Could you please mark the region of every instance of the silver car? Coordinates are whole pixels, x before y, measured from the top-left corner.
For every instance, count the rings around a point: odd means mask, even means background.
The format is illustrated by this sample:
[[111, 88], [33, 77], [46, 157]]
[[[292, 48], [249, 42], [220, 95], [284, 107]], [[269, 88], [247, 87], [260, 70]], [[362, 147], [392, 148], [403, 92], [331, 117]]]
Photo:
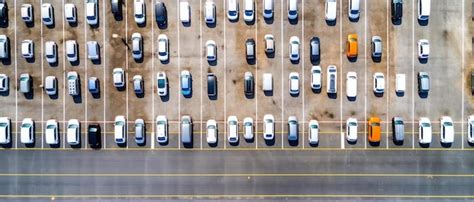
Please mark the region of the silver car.
[[298, 141], [298, 122], [296, 116], [290, 116], [288, 119], [288, 141], [295, 142], [293, 141]]
[[145, 123], [143, 119], [137, 119], [135, 122], [135, 142], [138, 144], [144, 144], [145, 142], [145, 136], [146, 138], [145, 131]]

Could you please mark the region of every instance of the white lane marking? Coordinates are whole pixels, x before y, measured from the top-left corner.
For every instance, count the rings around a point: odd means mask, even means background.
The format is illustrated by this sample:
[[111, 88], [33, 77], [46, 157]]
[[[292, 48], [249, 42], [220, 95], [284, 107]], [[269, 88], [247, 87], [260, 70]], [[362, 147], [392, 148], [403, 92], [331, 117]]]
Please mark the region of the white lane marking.
[[[104, 124], [104, 131], [106, 131], [106, 105], [107, 93], [105, 85], [106, 81], [106, 64], [107, 60], [106, 55], [107, 57], [106, 50], [106, 34], [107, 29], [104, 29], [103, 34], [104, 60], [103, 72], [103, 76], [104, 80], [103, 79], [104, 86], [103, 84], [104, 94], [104, 100], [103, 104], [104, 104], [103, 110]], [[104, 27], [106, 27], [106, 23], [105, 10], [106, 4], [105, 6], [105, 1], [103, 1], [103, 13], [102, 11], [104, 22]], [[103, 146], [105, 150], [106, 147], [106, 135], [104, 135], [104, 142]]]
[[[200, 104], [200, 120], [203, 121], [202, 116], [202, 112], [203, 100], [202, 96], [203, 80], [202, 76], [203, 72], [203, 59], [204, 58], [200, 57], [200, 73], [201, 77], [200, 82], [201, 82]], [[200, 31], [200, 50], [202, 51], [203, 44], [202, 35], [202, 12], [198, 12], [200, 13], [199, 17]], [[203, 146], [202, 137], [203, 137], [202, 132], [200, 134], [200, 147], [202, 150]], [[202, 7], [202, 0], [200, 0], [200, 6], [198, 10], [199, 11]], [[200, 126], [200, 130], [202, 131], [202, 124], [204, 123], [201, 123]]]
[[[84, 114], [85, 124], [87, 127], [88, 121], [88, 113], [87, 94], [87, 90], [86, 86], [88, 86], [88, 62], [86, 58], [87, 54], [87, 31], [88, 31], [87, 27], [87, 23], [84, 23], [84, 46], [85, 70], [84, 72], [85, 78], [83, 79], [85, 84], [84, 87], [84, 91], [82, 92], [81, 93], [85, 95], [85, 101]], [[85, 148], [87, 148], [87, 135], [85, 135]], [[87, 1], [85, 1], [84, 6], [84, 8], [88, 7], [87, 6]], [[86, 10], [85, 8], [84, 11], [84, 16], [86, 16]]]
[[[224, 47], [225, 45], [224, 50], [224, 91], [225, 95], [227, 92], [227, 88], [226, 90], [227, 84], [227, 79], [226, 74], [227, 76], [226, 51], [226, 47], [227, 49], [226, 43], [227, 45], [226, 38], [226, 25], [227, 20], [224, 16]], [[226, 100], [226, 96], [224, 96], [224, 124], [223, 122], [224, 128], [224, 133], [223, 137], [224, 143], [224, 149], [226, 149], [226, 139], [227, 129], [225, 120], [227, 119], [227, 109]], [[224, 1], [224, 13], [226, 13], [226, 1]]]
[[[283, 4], [283, 0], [281, 0], [281, 52], [282, 50], [281, 57], [281, 97], [282, 100], [281, 105], [281, 109], [282, 107], [281, 114], [281, 118], [282, 122], [281, 127], [283, 131], [284, 125], [283, 119], [284, 113], [284, 105], [283, 86], [284, 80], [283, 74], [284, 62], [283, 57], [284, 51], [284, 42], [283, 37], [284, 39], [283, 26]], [[282, 150], [284, 148], [283, 137], [283, 132], [281, 135], [281, 146]]]
[[341, 149], [345, 149], [344, 134], [344, 132], [341, 132], [340, 134], [341, 136], [341, 140], [340, 138], [341, 142]]
[[[389, 69], [390, 57], [390, 48], [389, 29], [389, 0], [387, 0], [386, 3], [386, 20], [387, 18], [386, 25], [386, 32], [387, 30], [386, 37], [386, 41], [387, 47], [386, 51], [387, 59], [386, 57], [387, 63], [386, 67], [387, 77], [387, 87], [386, 106], [386, 120], [388, 123], [389, 117], [389, 106], [390, 88], [390, 73]], [[386, 128], [386, 149], [390, 148], [389, 147], [388, 137], [389, 135], [389, 127], [387, 123]]]
[[305, 109], [305, 73], [304, 69], [305, 65], [305, 50], [304, 45], [306, 44], [305, 41], [305, 35], [304, 24], [305, 20], [304, 15], [304, 6], [305, 0], [302, 0], [302, 44], [302, 56], [303, 54], [302, 60], [302, 64], [301, 68], [302, 74], [302, 83], [301, 81], [302, 89], [302, 121], [301, 119], [302, 125], [302, 144], [303, 150], [305, 147], [305, 122], [305, 113], [304, 115]]
[[[364, 54], [365, 60], [364, 58], [365, 68], [365, 92], [364, 113], [364, 121], [368, 120], [367, 119], [367, 1], [368, 0], [364, 1], [364, 44]], [[366, 150], [367, 146], [367, 124], [364, 124], [364, 147]]]
[[[151, 141], [150, 139], [151, 144], [151, 148], [154, 149], [155, 147], [155, 130], [156, 130], [154, 122], [155, 118], [155, 99], [154, 87], [155, 77], [154, 79], [155, 71], [155, 51], [154, 46], [155, 42], [154, 31], [154, 23], [156, 23], [152, 21], [151, 23], [152, 27], [152, 37], [151, 41], [152, 49], [151, 55], [152, 57], [152, 72], [151, 77], [152, 75], [151, 86], [151, 91], [150, 91], [152, 95], [152, 124]], [[150, 5], [150, 9], [153, 17], [154, 16], [155, 16], [154, 10], [154, 6], [151, 6]], [[151, 4], [152, 5], [153, 5], [153, 0], [150, 0]]]
[[465, 2], [466, 1], [462, 0], [462, 32], [461, 36], [462, 40], [462, 61], [461, 59], [462, 67], [462, 72], [461, 70], [462, 76], [461, 89], [462, 94], [461, 105], [462, 109], [461, 114], [461, 144], [463, 150], [464, 148], [464, 109], [465, 111], [464, 104], [465, 92], [464, 88], [465, 80], [464, 74], [465, 64], [465, 20], [466, 17], [465, 14]]
[[[179, 82], [177, 83], [181, 84], [180, 75], [181, 71], [180, 60], [180, 35], [179, 12], [179, 0], [176, 0], [177, 5], [176, 10], [177, 8], [177, 20], [176, 20], [178, 36], [178, 80]], [[181, 93], [182, 92], [178, 93], [178, 110], [179, 112], [178, 117], [181, 117]], [[182, 128], [178, 127], [179, 134], [178, 135], [178, 148], [181, 149], [181, 129]], [[179, 89], [181, 89], [181, 85], [179, 85]]]
[[[343, 45], [342, 26], [342, 15], [343, 17], [342, 10], [342, 0], [340, 0], [339, 3], [339, 8], [340, 20], [339, 24], [340, 30], [340, 53], [341, 51], [340, 57], [340, 61], [339, 68], [340, 66], [339, 73], [339, 88], [341, 89], [338, 91], [342, 93], [342, 70], [343, 64], [342, 66], [343, 60], [343, 55], [344, 49]], [[343, 133], [343, 100], [344, 99], [340, 98], [340, 131], [342, 135]], [[344, 148], [345, 146], [344, 138], [345, 137], [341, 136], [341, 148]]]
[[[255, 101], [255, 112], [256, 110], [255, 117], [255, 130], [254, 134], [255, 144], [255, 148], [258, 149], [258, 135], [257, 137], [258, 131], [258, 101], [257, 90], [254, 89], [256, 103]], [[258, 40], [259, 42], [258, 35], [258, 22], [259, 21], [255, 20], [255, 32], [256, 52], [257, 54], [255, 55], [258, 55]], [[256, 61], [255, 66], [255, 77], [254, 81], [255, 83], [254, 87], [255, 89], [257, 85], [258, 87], [258, 60], [254, 60]], [[256, 6], [255, 6], [258, 11], [258, 1], [255, 2]]]
[[[62, 92], [63, 92], [63, 97], [62, 95], [63, 101], [63, 107], [62, 105], [63, 111], [63, 121], [62, 126], [64, 130], [65, 128], [66, 130], [66, 118], [65, 114], [66, 112], [65, 107], [65, 85], [66, 81], [65, 78], [66, 66], [65, 68], [66, 57], [63, 57], [63, 74], [62, 72], [63, 80], [63, 88], [61, 89], [64, 89]], [[63, 42], [62, 46], [63, 50], [63, 53], [66, 53], [65, 48], [65, 31], [64, 18], [62, 18], [62, 34]], [[63, 148], [65, 148], [66, 138], [66, 134], [63, 129], [63, 136], [62, 141]], [[64, 9], [65, 2], [64, 4], [64, 0], [62, 0], [62, 6]]]
[[415, 89], [415, 72], [414, 68], [415, 56], [415, 40], [414, 36], [415, 32], [415, 8], [414, 10], [415, 5], [415, 1], [412, 1], [412, 45], [412, 52], [413, 50], [412, 57], [412, 83], [413, 81], [412, 88], [412, 121], [413, 119], [412, 128], [412, 147], [414, 150], [415, 146], [415, 121], [414, 123], [415, 117], [414, 109], [415, 101], [414, 103], [415, 95], [414, 93]]
[[[129, 79], [129, 62], [128, 55], [129, 57], [128, 42], [128, 30], [129, 32], [128, 25], [128, 9], [127, 2], [125, 8], [126, 8], [125, 23], [125, 39], [127, 46], [125, 54], [125, 62], [126, 68], [125, 75], [126, 81], [125, 79], [126, 91], [126, 109], [127, 127], [127, 132], [128, 134], [128, 121], [130, 121], [129, 116], [129, 94], [128, 96], [129, 91], [129, 87], [128, 83]], [[129, 147], [129, 143], [127, 143], [126, 146], [127, 150]], [[128, 135], [127, 134], [127, 139], [128, 139]]]
[[[15, 121], [16, 119], [15, 128], [15, 148], [18, 148], [18, 129], [17, 125], [18, 121], [18, 91], [16, 91], [15, 94]], [[17, 66], [17, 29], [15, 29], [14, 36], [15, 45], [14, 43], [15, 57], [15, 82], [19, 80], [18, 79], [17, 73], [18, 75]], [[14, 22], [16, 28], [17, 26], [17, 19], [16, 6], [17, 1], [14, 1]]]
[[[41, 79], [40, 77], [41, 84], [43, 84], [44, 70], [44, 43], [43, 28], [44, 24], [42, 20], [41, 21], [41, 56], [40, 54], [41, 60]], [[41, 93], [41, 132], [43, 132], [44, 114], [44, 93], [42, 92]], [[42, 134], [41, 141], [41, 147], [43, 150], [44, 146], [44, 139]], [[43, 2], [43, 0], [41, 0], [41, 5], [39, 6], [42, 6]], [[41, 91], [43, 91], [42, 87], [40, 90]]]

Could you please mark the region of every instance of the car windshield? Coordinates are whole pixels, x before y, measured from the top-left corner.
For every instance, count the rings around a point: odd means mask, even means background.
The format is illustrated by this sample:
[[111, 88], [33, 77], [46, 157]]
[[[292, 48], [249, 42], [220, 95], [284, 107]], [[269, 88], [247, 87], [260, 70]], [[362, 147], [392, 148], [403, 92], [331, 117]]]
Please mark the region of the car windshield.
[[297, 80], [299, 78], [296, 76], [292, 76], [291, 79], [293, 80]]
[[132, 53], [135, 54], [140, 54], [141, 51], [139, 50], [133, 50]]
[[267, 119], [266, 122], [269, 123], [273, 123], [273, 120], [269, 119]]
[[235, 121], [231, 121], [230, 120], [229, 125], [237, 125], [237, 122]]
[[71, 124], [67, 127], [70, 129], [74, 129], [78, 127], [74, 124]]
[[297, 11], [295, 10], [290, 10], [289, 13], [291, 15], [296, 15], [297, 13]]
[[229, 15], [234, 16], [238, 15], [237, 14], [237, 12], [235, 11], [229, 11]]
[[359, 12], [358, 10], [351, 10], [350, 13], [355, 15], [356, 14], [360, 13]]
[[313, 129], [317, 129], [319, 127], [316, 125], [311, 125], [312, 130]]
[[160, 88], [164, 88], [165, 86], [165, 80], [163, 79], [159, 79], [158, 82], [158, 87]]
[[370, 125], [374, 126], [380, 126], [380, 123], [379, 122], [375, 122]]
[[264, 12], [266, 14], [271, 14], [272, 12], [273, 11], [269, 9], [265, 9]]
[[68, 75], [68, 80], [75, 80], [77, 78], [73, 75], [69, 76]]
[[54, 129], [56, 127], [53, 125], [49, 125], [48, 124], [47, 129]]
[[124, 123], [120, 121], [116, 121], [115, 124], [117, 126], [122, 126], [123, 124]]
[[135, 17], [139, 18], [143, 18], [144, 15], [142, 14], [135, 14]]
[[403, 121], [399, 120], [398, 120], [394, 122], [396, 123], [394, 124], [399, 125], [403, 125]]
[[422, 127], [430, 127], [430, 124], [428, 123], [422, 123]]
[[313, 70], [313, 73], [320, 73], [320, 70]]
[[357, 126], [357, 123], [355, 122], [351, 122], [350, 121], [349, 126]]
[[247, 122], [246, 121], [245, 126], [252, 126], [252, 123], [251, 122]]
[[446, 122], [445, 121], [444, 126], [452, 126], [454, 125], [450, 122]]
[[31, 127], [31, 124], [28, 123], [24, 123], [24, 125], [23, 123], [21, 127], [23, 128], [27, 128]]
[[0, 123], [0, 127], [4, 127], [7, 126], [7, 123]]
[[250, 16], [253, 14], [253, 10], [245, 10], [245, 15]]

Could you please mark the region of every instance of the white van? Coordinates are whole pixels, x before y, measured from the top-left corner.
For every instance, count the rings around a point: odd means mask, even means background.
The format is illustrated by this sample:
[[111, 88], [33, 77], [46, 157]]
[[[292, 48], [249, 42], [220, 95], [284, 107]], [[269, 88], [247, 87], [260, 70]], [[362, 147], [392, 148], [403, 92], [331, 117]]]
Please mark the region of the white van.
[[358, 19], [360, 14], [359, 4], [359, 0], [349, 0], [349, 2], [348, 15], [349, 19], [354, 20]]
[[120, 144], [126, 143], [127, 137], [127, 122], [124, 116], [116, 116], [114, 126], [114, 135], [115, 143]]
[[263, 76], [263, 87], [262, 87], [264, 92], [269, 92], [273, 91], [273, 81], [272, 74], [268, 73], [264, 73]]
[[208, 1], [205, 4], [205, 20], [207, 24], [214, 24], [215, 22], [215, 18], [216, 12], [215, 14], [216, 7], [214, 2]]
[[76, 62], [78, 58], [77, 56], [78, 54], [77, 42], [74, 40], [67, 40], [66, 43], [66, 55], [69, 62]]
[[41, 7], [41, 15], [43, 23], [44, 24], [48, 26], [54, 24], [54, 11], [52, 5], [49, 3], [43, 3]]
[[64, 5], [64, 13], [66, 21], [70, 23], [76, 23], [77, 21], [77, 10], [74, 4], [70, 3], [68, 3]]
[[274, 9], [274, 0], [264, 0], [264, 4], [263, 13], [264, 18], [269, 19], [273, 17]]
[[68, 94], [72, 96], [76, 96], [79, 95], [79, 77], [77, 73], [78, 72], [72, 71], [67, 73], [68, 89]]
[[92, 26], [93, 26], [97, 25], [98, 21], [98, 8], [96, 0], [87, 0], [86, 9], [86, 15], [87, 23]]
[[297, 9], [298, 0], [287, 0], [289, 1], [288, 4], [288, 19], [290, 20], [294, 20], [298, 18], [298, 7]]
[[11, 122], [10, 118], [6, 117], [0, 117], [0, 144], [9, 144], [11, 141]]
[[190, 23], [190, 7], [188, 2], [183, 2], [185, 1], [181, 2], [180, 3], [180, 18], [181, 22], [186, 24]]
[[99, 60], [100, 57], [99, 46], [97, 41], [88, 41], [87, 44], [87, 48], [88, 58], [92, 60]]
[[430, 13], [430, 8], [431, 0], [418, 0], [418, 20], [422, 20], [424, 21], [429, 19]]
[[406, 88], [405, 85], [405, 74], [396, 74], [396, 85], [395, 92], [398, 94], [404, 93]]
[[78, 145], [80, 142], [80, 122], [76, 119], [71, 119], [68, 121], [67, 128], [67, 142], [71, 145]]

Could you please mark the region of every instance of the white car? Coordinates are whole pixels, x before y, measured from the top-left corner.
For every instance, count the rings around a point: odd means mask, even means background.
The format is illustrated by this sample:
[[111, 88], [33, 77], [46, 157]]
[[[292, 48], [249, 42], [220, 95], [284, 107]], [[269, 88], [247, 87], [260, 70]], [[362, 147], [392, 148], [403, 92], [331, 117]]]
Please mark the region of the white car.
[[288, 19], [290, 20], [294, 20], [298, 18], [298, 10], [297, 3], [298, 5], [298, 0], [288, 0], [287, 4], [288, 8]]
[[418, 10], [417, 8], [418, 14], [418, 20], [422, 20], [424, 21], [429, 20], [430, 13], [431, 1], [432, 0], [418, 0]]
[[274, 0], [264, 0], [263, 3], [263, 15], [265, 19], [269, 19], [273, 18], [274, 10]]
[[353, 118], [349, 118], [346, 123], [346, 138], [348, 142], [356, 142], [357, 140], [357, 136], [358, 126], [357, 119]]
[[430, 50], [429, 41], [426, 39], [421, 39], [417, 42], [418, 48], [418, 58], [421, 59], [428, 59], [429, 57]]
[[357, 73], [355, 72], [347, 72], [346, 81], [346, 96], [349, 98], [356, 98], [357, 96]]
[[125, 75], [124, 74], [124, 70], [121, 68], [114, 68], [113, 71], [113, 83], [115, 87], [120, 88], [125, 86], [125, 82], [124, 79]]
[[239, 5], [238, 1], [240, 0], [228, 0], [227, 5], [228, 6], [227, 11], [227, 16], [229, 20], [234, 21], [238, 19], [239, 15]]
[[212, 40], [208, 40], [206, 43], [207, 60], [210, 62], [216, 61], [217, 59], [217, 49], [216, 42]]
[[99, 60], [100, 58], [100, 54], [99, 45], [97, 41], [88, 41], [87, 44], [87, 55], [88, 59], [95, 60]]
[[291, 72], [289, 75], [289, 91], [290, 95], [295, 95], [295, 96], [299, 94], [300, 90], [299, 89], [299, 73], [295, 72]]
[[44, 24], [48, 26], [53, 25], [54, 23], [54, 11], [52, 5], [49, 3], [43, 3], [41, 7], [41, 16], [43, 23]]
[[448, 144], [452, 144], [454, 140], [454, 125], [451, 117], [447, 116], [443, 116], [440, 120], [440, 127], [441, 135], [440, 133], [441, 138], [440, 139], [441, 143]]
[[52, 63], [56, 63], [57, 61], [57, 46], [55, 42], [53, 41], [47, 41], [45, 44], [45, 57], [47, 62], [51, 64]]
[[25, 23], [29, 23], [33, 22], [33, 6], [30, 4], [22, 4], [21, 9], [21, 18], [23, 19]]
[[68, 121], [67, 128], [67, 140], [68, 144], [73, 145], [78, 145], [80, 142], [80, 122], [76, 119], [71, 119]]
[[21, 44], [21, 49], [22, 57], [25, 58], [33, 58], [34, 56], [34, 42], [31, 40], [23, 40]]
[[432, 140], [432, 129], [430, 120], [426, 117], [421, 117], [419, 120], [419, 126], [418, 130], [419, 136], [419, 143], [422, 144], [430, 144]]
[[358, 19], [360, 14], [359, 4], [359, 0], [349, 0], [348, 15], [349, 19], [354, 20]]
[[318, 144], [319, 142], [319, 124], [317, 120], [310, 120], [308, 127], [309, 137], [308, 136], [309, 144], [314, 145]]
[[92, 26], [93, 26], [97, 25], [99, 16], [98, 15], [98, 9], [97, 0], [87, 0], [86, 9], [86, 19], [88, 24]]
[[27, 144], [31, 144], [34, 143], [34, 133], [35, 129], [34, 126], [34, 121], [30, 118], [24, 118], [21, 125], [21, 143]]
[[143, 48], [142, 35], [139, 33], [133, 33], [131, 37], [132, 43], [132, 55], [134, 59], [138, 60], [142, 58], [143, 56]]
[[208, 120], [206, 126], [207, 129], [206, 138], [208, 144], [216, 144], [217, 142], [217, 132], [218, 134], [217, 122], [214, 120]]
[[384, 93], [384, 89], [385, 83], [384, 74], [380, 72], [376, 72], [375, 74], [374, 72], [373, 79], [374, 84], [373, 89], [374, 93], [375, 93], [379, 94]]
[[66, 56], [69, 62], [76, 62], [78, 58], [78, 49], [77, 42], [74, 40], [67, 40], [66, 43]]
[[146, 14], [145, 4], [144, 0], [134, 0], [134, 14], [135, 22], [138, 24], [143, 24], [145, 22]]
[[253, 123], [253, 119], [250, 117], [245, 117], [243, 121], [243, 127], [244, 133], [243, 135], [246, 140], [251, 140], [254, 138], [254, 134], [253, 127], [254, 129]]
[[47, 120], [45, 130], [45, 139], [47, 144], [52, 145], [57, 145], [59, 142], [59, 134], [58, 136], [59, 125], [57, 121], [53, 119], [49, 120]]
[[337, 17], [337, 0], [326, 0], [325, 7], [325, 17], [326, 21], [335, 21]]
[[474, 115], [472, 115], [468, 117], [467, 124], [468, 122], [467, 127], [467, 133], [468, 131], [467, 135], [468, 137], [467, 141], [471, 144], [474, 144]]
[[327, 93], [331, 93], [333, 94], [337, 93], [337, 69], [335, 65], [329, 65], [327, 69]]
[[67, 22], [72, 23], [76, 23], [77, 21], [77, 10], [74, 4], [70, 3], [68, 3], [64, 5], [64, 16]]
[[255, 14], [254, 0], [245, 0], [244, 3], [244, 21], [249, 22], [255, 21], [254, 20], [254, 12]]
[[293, 36], [290, 38], [289, 45], [289, 55], [290, 61], [295, 62], [297, 62], [300, 58], [300, 41], [298, 37], [297, 36]]
[[0, 92], [7, 92], [9, 89], [9, 77], [5, 74], [0, 74]]
[[114, 124], [114, 135], [115, 143], [120, 144], [126, 143], [127, 139], [127, 122], [124, 116], [116, 116]]
[[164, 34], [160, 34], [158, 37], [158, 54], [159, 60], [163, 62], [169, 60], [169, 54], [168, 37]]
[[319, 66], [312, 66], [311, 71], [311, 88], [315, 90], [320, 90], [322, 86], [321, 77], [322, 79], [321, 67]]
[[168, 82], [167, 77], [165, 72], [158, 72], [157, 75], [157, 91], [159, 96], [166, 96], [168, 93]]
[[57, 78], [54, 76], [47, 76], [45, 79], [44, 85], [44, 89], [46, 93], [46, 94], [52, 96], [57, 94], [57, 88], [58, 90], [57, 82]]
[[275, 123], [273, 115], [269, 114], [265, 114], [267, 115], [264, 115], [264, 131], [263, 138], [266, 140], [273, 140], [275, 137], [274, 125]]
[[204, 7], [205, 15], [205, 22], [208, 24], [213, 24], [215, 23], [216, 15], [215, 10], [216, 12], [216, 6], [214, 2], [212, 1], [206, 1], [205, 4], [205, 9]]
[[162, 115], [156, 117], [156, 139], [158, 143], [164, 143], [168, 142], [168, 122], [166, 116]]
[[229, 143], [237, 143], [239, 140], [238, 124], [238, 120], [236, 116], [229, 116], [228, 119], [227, 123], [228, 125], [228, 139]]
[[11, 122], [10, 118], [6, 117], [0, 117], [0, 144], [10, 144], [11, 140]]

